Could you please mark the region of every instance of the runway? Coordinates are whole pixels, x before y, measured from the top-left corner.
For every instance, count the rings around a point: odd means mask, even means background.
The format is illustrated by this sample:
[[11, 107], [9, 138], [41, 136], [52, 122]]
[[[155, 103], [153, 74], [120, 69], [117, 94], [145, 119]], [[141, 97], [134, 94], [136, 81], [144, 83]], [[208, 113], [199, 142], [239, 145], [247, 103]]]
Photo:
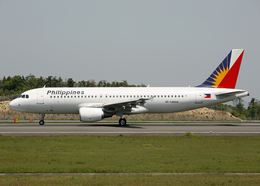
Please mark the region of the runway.
[[16, 124], [12, 123], [4, 123], [0, 124], [0, 134], [3, 136], [34, 136], [69, 135], [107, 135], [111, 136], [124, 135], [138, 135], [157, 136], [162, 135], [175, 136], [179, 136], [183, 135], [188, 132], [199, 135], [226, 135], [230, 136], [235, 135], [235, 136], [246, 135], [260, 135], [260, 123], [211, 123], [209, 122], [183, 123], [130, 123], [125, 126], [119, 126], [118, 124], [104, 123], [53, 123], [49, 122], [42, 126], [37, 123], [20, 123]]

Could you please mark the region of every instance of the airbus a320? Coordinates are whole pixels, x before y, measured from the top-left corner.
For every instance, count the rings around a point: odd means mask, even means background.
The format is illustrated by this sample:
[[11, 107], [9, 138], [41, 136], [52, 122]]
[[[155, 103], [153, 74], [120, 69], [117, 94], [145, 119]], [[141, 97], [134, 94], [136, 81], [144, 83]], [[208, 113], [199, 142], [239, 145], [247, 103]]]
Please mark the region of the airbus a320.
[[128, 115], [146, 113], [170, 113], [184, 111], [217, 104], [226, 102], [249, 95], [248, 91], [235, 88], [240, 67], [244, 51], [243, 49], [233, 49], [207, 79], [200, 85], [193, 87], [119, 87], [90, 88], [83, 87], [79, 88], [73, 87], [66, 87], [50, 88], [46, 87], [29, 90], [23, 93], [17, 98], [10, 102], [10, 108], [17, 111], [29, 113], [37, 113], [41, 114], [40, 125], [44, 125], [44, 118], [45, 114], [79, 114], [81, 122], [95, 122], [115, 115], [119, 117], [119, 125], [126, 125], [127, 122], [123, 115]]

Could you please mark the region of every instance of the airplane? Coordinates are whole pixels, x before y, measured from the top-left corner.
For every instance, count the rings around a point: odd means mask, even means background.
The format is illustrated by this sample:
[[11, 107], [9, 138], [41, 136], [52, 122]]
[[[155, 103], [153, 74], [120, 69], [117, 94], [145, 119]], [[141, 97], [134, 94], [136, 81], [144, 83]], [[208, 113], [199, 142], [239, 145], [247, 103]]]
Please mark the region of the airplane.
[[120, 117], [119, 121], [119, 125], [125, 126], [127, 122], [123, 115], [141, 114], [144, 113], [169, 113], [185, 111], [222, 103], [237, 99], [242, 97], [249, 96], [249, 92], [245, 90], [235, 89], [238, 75], [242, 59], [244, 53], [244, 49], [233, 49], [207, 79], [200, 85], [193, 87], [107, 87], [60, 87], [50, 88], [46, 87], [29, 90], [23, 93], [17, 98], [10, 102], [10, 108], [17, 111], [29, 113], [37, 113], [41, 114], [40, 125], [44, 125], [44, 120], [45, 114], [79, 114], [80, 121], [85, 122], [95, 122], [115, 115]]

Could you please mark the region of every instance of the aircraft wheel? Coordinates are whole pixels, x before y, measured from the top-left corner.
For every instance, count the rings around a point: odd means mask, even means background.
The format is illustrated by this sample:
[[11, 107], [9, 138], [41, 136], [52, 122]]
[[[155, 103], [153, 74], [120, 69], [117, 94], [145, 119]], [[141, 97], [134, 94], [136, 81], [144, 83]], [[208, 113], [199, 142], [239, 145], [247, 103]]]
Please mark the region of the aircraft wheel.
[[123, 126], [127, 125], [125, 124], [127, 123], [125, 118], [121, 118], [120, 120], [119, 118], [119, 125]]
[[45, 121], [44, 123], [44, 120], [40, 120], [39, 123], [40, 125], [44, 125]]

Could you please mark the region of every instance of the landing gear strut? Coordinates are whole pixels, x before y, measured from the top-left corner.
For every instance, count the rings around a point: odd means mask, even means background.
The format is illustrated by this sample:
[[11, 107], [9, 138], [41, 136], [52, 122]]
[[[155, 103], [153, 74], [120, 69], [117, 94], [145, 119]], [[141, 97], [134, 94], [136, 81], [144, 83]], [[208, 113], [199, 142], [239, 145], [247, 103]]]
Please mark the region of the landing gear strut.
[[40, 121], [39, 122], [40, 125], [44, 125], [45, 122], [44, 121], [45, 114], [43, 113]]
[[127, 123], [125, 118], [120, 118], [119, 121], [119, 125], [123, 126], [127, 125], [125, 124]]

